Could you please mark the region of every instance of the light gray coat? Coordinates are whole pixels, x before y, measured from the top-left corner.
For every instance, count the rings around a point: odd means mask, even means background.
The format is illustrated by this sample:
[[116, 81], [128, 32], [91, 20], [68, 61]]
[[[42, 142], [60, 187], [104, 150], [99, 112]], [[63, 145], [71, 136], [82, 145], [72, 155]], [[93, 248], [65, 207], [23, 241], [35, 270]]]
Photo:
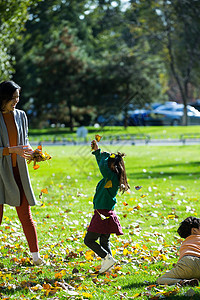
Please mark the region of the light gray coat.
[[[3, 147], [10, 147], [8, 134], [6, 126], [1, 111], [0, 113], [0, 204], [7, 204], [11, 206], [20, 206], [20, 193], [18, 187], [14, 178], [11, 157], [10, 155], [3, 156]], [[27, 164], [26, 160], [22, 156], [17, 155], [17, 162], [19, 170], [21, 180], [26, 197], [30, 205], [32, 206], [36, 204], [36, 200], [34, 194], [31, 184], [28, 171]], [[15, 109], [14, 112], [14, 117], [17, 129], [18, 135], [18, 145], [29, 145], [28, 134], [28, 125], [27, 118], [25, 112], [21, 110]]]

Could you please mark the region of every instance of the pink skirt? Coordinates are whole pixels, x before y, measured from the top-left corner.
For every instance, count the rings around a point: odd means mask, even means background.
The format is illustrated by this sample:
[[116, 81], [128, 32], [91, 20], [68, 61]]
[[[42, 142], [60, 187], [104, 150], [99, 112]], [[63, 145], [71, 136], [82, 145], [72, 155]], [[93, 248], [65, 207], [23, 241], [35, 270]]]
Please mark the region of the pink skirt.
[[119, 221], [115, 212], [112, 210], [109, 211], [105, 209], [100, 209], [96, 210], [95, 208], [94, 213], [89, 226], [87, 230], [87, 231], [92, 232], [103, 234], [109, 234], [114, 233], [117, 235], [123, 235], [122, 229]]

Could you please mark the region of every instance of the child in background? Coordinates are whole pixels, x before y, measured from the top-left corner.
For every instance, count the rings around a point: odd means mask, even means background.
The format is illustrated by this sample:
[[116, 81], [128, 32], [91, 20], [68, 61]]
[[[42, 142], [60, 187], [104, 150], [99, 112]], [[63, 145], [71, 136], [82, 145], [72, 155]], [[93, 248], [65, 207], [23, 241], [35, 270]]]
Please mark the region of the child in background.
[[191, 216], [182, 221], [177, 231], [181, 238], [186, 239], [182, 243], [180, 249], [180, 256], [178, 261], [174, 268], [167, 272], [162, 276], [157, 279], [157, 284], [165, 284], [170, 285], [179, 283], [182, 286], [198, 286], [200, 277], [200, 219], [195, 217]]
[[[116, 263], [116, 260], [112, 257], [112, 253], [110, 247], [110, 234], [114, 233], [117, 235], [123, 235], [122, 229], [116, 214], [115, 215], [114, 208], [117, 201], [116, 196], [119, 189], [122, 193], [130, 188], [130, 187], [127, 181], [126, 173], [123, 158], [121, 158], [125, 155], [120, 153], [116, 154], [111, 154], [106, 152], [102, 152], [98, 147], [97, 143], [94, 139], [91, 143], [91, 146], [94, 151], [92, 153], [96, 158], [99, 168], [103, 178], [97, 185], [95, 194], [93, 200], [94, 210], [94, 214], [88, 228], [87, 233], [84, 239], [85, 245], [92, 249], [96, 254], [102, 258], [102, 264], [99, 273], [105, 272]], [[96, 242], [99, 238], [99, 243]]]

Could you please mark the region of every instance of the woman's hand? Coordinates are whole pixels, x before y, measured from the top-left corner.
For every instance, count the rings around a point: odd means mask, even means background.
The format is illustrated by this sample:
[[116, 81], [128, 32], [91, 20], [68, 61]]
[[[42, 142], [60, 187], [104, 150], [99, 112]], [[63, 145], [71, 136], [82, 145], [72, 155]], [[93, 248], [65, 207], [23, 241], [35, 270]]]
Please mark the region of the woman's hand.
[[95, 141], [97, 140], [92, 140], [91, 145], [92, 150], [94, 150], [95, 151], [99, 149], [98, 146], [97, 142]]
[[19, 145], [21, 146], [17, 146], [9, 147], [9, 152], [10, 154], [14, 153], [26, 159], [30, 159], [33, 152], [33, 149], [28, 145], [23, 145], [25, 146]]

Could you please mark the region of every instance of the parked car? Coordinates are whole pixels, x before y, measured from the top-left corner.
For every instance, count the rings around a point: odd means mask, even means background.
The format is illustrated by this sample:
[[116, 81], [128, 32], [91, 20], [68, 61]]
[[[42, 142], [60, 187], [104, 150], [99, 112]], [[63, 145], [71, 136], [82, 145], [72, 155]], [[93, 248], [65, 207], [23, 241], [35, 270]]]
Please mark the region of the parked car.
[[123, 120], [124, 118], [122, 113], [114, 115], [112, 114], [106, 113], [103, 115], [99, 115], [96, 120], [96, 124], [97, 123], [101, 126], [123, 126], [124, 122]]
[[[162, 125], [171, 125], [173, 126], [182, 125], [183, 117], [183, 111], [184, 105], [175, 103], [171, 104], [167, 103], [169, 104], [162, 105], [157, 108], [150, 113], [151, 118], [161, 122]], [[200, 112], [193, 107], [189, 105], [187, 105], [187, 107], [188, 125], [200, 125]]]
[[191, 107], [192, 106], [199, 111], [200, 111], [200, 99], [198, 99], [194, 102], [190, 103]]
[[139, 109], [131, 110], [128, 111], [128, 125], [131, 126], [137, 126], [154, 125], [162, 125], [160, 121], [156, 119], [151, 117], [151, 115], [152, 111], [162, 105], [161, 103], [153, 103], [152, 105], [143, 109]]

